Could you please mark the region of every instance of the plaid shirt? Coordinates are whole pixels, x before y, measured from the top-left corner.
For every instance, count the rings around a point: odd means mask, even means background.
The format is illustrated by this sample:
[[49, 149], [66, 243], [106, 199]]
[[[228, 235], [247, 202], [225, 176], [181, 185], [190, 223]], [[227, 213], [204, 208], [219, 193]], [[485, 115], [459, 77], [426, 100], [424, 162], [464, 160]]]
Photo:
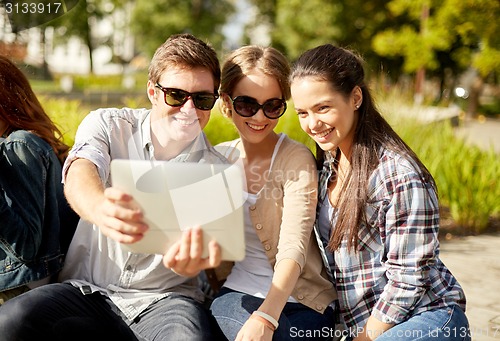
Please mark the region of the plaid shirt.
[[[324, 260], [330, 259], [329, 266], [335, 277], [335, 282], [338, 293], [341, 313], [347, 326], [353, 331], [363, 327], [371, 314], [381, 322], [398, 324], [421, 312], [455, 304], [465, 310], [465, 297], [462, 289], [456, 280], [439, 258], [438, 230], [439, 226], [439, 211], [437, 195], [429, 183], [424, 182], [418, 167], [414, 162], [390, 150], [381, 150], [378, 166], [371, 176], [369, 182], [368, 201], [365, 212], [367, 222], [370, 228], [362, 228], [359, 233], [359, 245], [356, 252], [348, 252], [346, 242], [332, 255], [324, 254]], [[318, 218], [322, 209], [330, 209], [329, 218], [333, 210], [326, 199], [328, 182], [332, 173], [329, 162], [325, 162], [320, 178]], [[316, 233], [324, 252], [329, 237], [320, 232], [329, 230], [328, 226], [317, 226], [325, 223], [325, 219], [319, 219], [316, 228]]]

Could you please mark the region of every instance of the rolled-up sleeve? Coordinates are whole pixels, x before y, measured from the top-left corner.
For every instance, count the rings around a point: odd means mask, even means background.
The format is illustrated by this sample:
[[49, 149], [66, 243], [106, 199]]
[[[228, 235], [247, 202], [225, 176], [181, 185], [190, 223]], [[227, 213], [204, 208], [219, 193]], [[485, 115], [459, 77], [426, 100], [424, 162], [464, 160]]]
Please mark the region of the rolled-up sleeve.
[[98, 170], [99, 174], [104, 184], [109, 176], [109, 170], [111, 158], [109, 144], [111, 139], [110, 134], [111, 126], [109, 122], [109, 117], [104, 110], [97, 110], [88, 114], [82, 121], [78, 128], [75, 139], [75, 143], [70, 152], [63, 166], [62, 175], [62, 181], [65, 182], [67, 171], [73, 161], [80, 158], [86, 159], [94, 163]]

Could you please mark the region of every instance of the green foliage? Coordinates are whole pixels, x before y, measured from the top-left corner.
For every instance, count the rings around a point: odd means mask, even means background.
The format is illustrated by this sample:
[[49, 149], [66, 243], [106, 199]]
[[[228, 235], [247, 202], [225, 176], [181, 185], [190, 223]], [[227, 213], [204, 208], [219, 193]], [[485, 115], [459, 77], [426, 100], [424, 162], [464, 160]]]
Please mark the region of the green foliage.
[[500, 119], [500, 98], [498, 97], [489, 103], [484, 104], [480, 107], [479, 112], [484, 115]]
[[417, 32], [411, 26], [403, 26], [400, 30], [390, 29], [378, 34], [374, 39], [372, 43], [375, 51], [380, 54], [389, 57], [402, 56], [406, 57], [403, 67], [405, 72], [411, 73], [414, 72], [424, 65], [436, 67], [434, 61], [435, 57], [431, 50], [421, 48], [422, 44], [422, 40]]
[[454, 27], [457, 35], [466, 45], [474, 47], [469, 63], [472, 62], [472, 66], [479, 70], [482, 76], [485, 77], [492, 71], [500, 72], [500, 61], [499, 57], [500, 49], [500, 24], [498, 20], [500, 16], [500, 2], [489, 0], [471, 0], [467, 1], [457, 0], [447, 0], [442, 5], [436, 15], [437, 20], [443, 25], [447, 25], [447, 27]]
[[16, 33], [29, 28], [46, 25], [52, 21], [66, 14], [76, 6], [80, 0], [41, 1], [37, 0], [24, 0], [22, 1], [2, 1], [2, 7], [7, 7], [10, 3], [9, 12], [10, 10], [9, 21], [11, 26], [12, 32]]
[[475, 55], [472, 59], [472, 64], [475, 65], [480, 74], [485, 77], [490, 74], [490, 72], [494, 71], [498, 74], [500, 74], [500, 47], [496, 48], [496, 49], [491, 47], [484, 43], [481, 53]]
[[110, 90], [114, 89], [115, 90], [122, 89], [122, 74], [112, 75], [98, 75], [90, 74], [88, 75], [76, 75], [72, 76], [74, 89], [81, 90]]
[[[490, 216], [498, 216], [500, 212], [500, 186], [499, 182], [500, 176], [500, 166], [497, 156], [492, 149], [488, 154], [475, 147], [468, 146], [462, 141], [456, 140], [451, 143], [449, 142], [453, 135], [450, 126], [445, 126], [441, 131], [445, 134], [434, 134], [441, 144], [437, 147], [434, 156], [443, 155], [435, 170], [431, 170], [435, 174], [438, 185], [442, 194], [443, 203], [449, 207], [453, 218], [468, 232], [481, 233], [486, 229]], [[445, 141], [444, 137], [449, 137]]]
[[[279, 45], [283, 46], [287, 54], [292, 60], [295, 59], [305, 50], [327, 42], [332, 42], [338, 39], [341, 34], [340, 28], [334, 25], [332, 19], [337, 17], [341, 13], [342, 7], [335, 2], [319, 0], [278, 0], [275, 27], [273, 31], [273, 41]], [[315, 14], [313, 19], [311, 14]]]
[[461, 230], [456, 232], [468, 234], [478, 234], [484, 232], [488, 226], [489, 218], [500, 216], [500, 163], [498, 157], [493, 150], [486, 152], [467, 144], [462, 140], [456, 137], [450, 122], [438, 122], [426, 125], [410, 119], [393, 114], [387, 117], [398, 133], [416, 153], [432, 174], [438, 187], [441, 205], [449, 208], [452, 217]]
[[282, 132], [286, 134], [291, 138], [308, 146], [311, 150], [311, 151], [315, 152], [315, 144], [313, 140], [301, 129], [297, 115], [297, 114], [293, 108], [292, 103], [288, 103], [288, 107], [286, 113], [281, 117], [277, 126], [275, 129], [276, 132]]
[[222, 142], [233, 140], [239, 136], [237, 131], [231, 119], [223, 116], [218, 107], [217, 106], [211, 111], [211, 116], [209, 122], [203, 131], [206, 133], [209, 140], [214, 146]]
[[63, 135], [65, 143], [71, 147], [74, 143], [74, 139], [78, 126], [83, 118], [87, 115], [90, 110], [84, 106], [82, 106], [80, 102], [75, 100], [67, 100], [51, 98], [52, 97], [39, 96], [39, 100], [47, 113], [56, 124]]
[[60, 86], [57, 82], [51, 81], [41, 80], [35, 79], [30, 76], [30, 83], [35, 94], [50, 92], [56, 92], [61, 90]]
[[145, 95], [144, 97], [130, 96], [125, 96], [122, 100], [125, 106], [125, 107], [132, 108], [147, 108], [151, 107], [151, 103], [149, 101], [148, 97]]
[[445, 51], [450, 47], [452, 42], [449, 31], [449, 27], [444, 25], [436, 20], [435, 16], [428, 16], [431, 9], [430, 1], [426, 0], [411, 1], [403, 0], [393, 0], [389, 2], [388, 6], [393, 16], [406, 16], [410, 19], [400, 27], [389, 28], [377, 34], [372, 41], [372, 46], [378, 54], [385, 56], [402, 56], [405, 58], [404, 71], [412, 73], [423, 67], [427, 69], [435, 69], [439, 67], [436, 51]]
[[[357, 0], [315, 0], [305, 1], [295, 0], [291, 1], [279, 0], [248, 0], [249, 3], [253, 4], [259, 13], [254, 20], [250, 22], [246, 28], [247, 33], [259, 26], [267, 26], [272, 34], [271, 44], [281, 50], [292, 60], [296, 59], [299, 54], [305, 50], [326, 43], [332, 43], [355, 49], [374, 65], [379, 65], [382, 58], [374, 54], [371, 45], [371, 38], [380, 30], [394, 24], [395, 19], [388, 14], [386, 7], [387, 0], [373, 0], [369, 1]], [[385, 69], [393, 67], [394, 63], [385, 67]]]
[[144, 52], [148, 57], [152, 57], [156, 49], [171, 35], [186, 32], [192, 33], [199, 38], [207, 40], [217, 49], [221, 47], [223, 42], [222, 27], [226, 20], [234, 11], [233, 1], [229, 0], [195, 0], [189, 1], [167, 0], [158, 0], [154, 1], [146, 0], [140, 0], [136, 2], [131, 21], [132, 30], [138, 38], [137, 43], [140, 50]]
[[437, 54], [439, 51], [452, 52], [451, 59], [464, 67], [472, 64], [485, 78], [491, 71], [500, 71], [500, 25], [497, 20], [500, 15], [500, 2], [490, 0], [471, 0], [467, 1], [459, 0], [432, 1], [427, 0], [391, 0], [387, 5], [394, 17], [404, 17], [408, 18], [402, 26], [390, 27], [376, 35], [373, 40], [372, 45], [375, 51], [382, 56], [403, 56], [405, 60], [404, 68], [406, 72], [412, 73], [422, 67], [429, 69], [443, 68], [447, 65], [440, 65]]
[[[129, 91], [129, 89], [124, 89], [123, 80], [124, 82], [124, 74], [110, 74], [106, 75], [86, 74], [76, 74], [70, 76], [72, 80], [73, 90], [82, 91]], [[53, 81], [39, 81], [31, 79], [30, 82], [32, 83], [33, 87], [45, 92], [50, 91], [60, 91], [60, 82], [63, 75], [55, 74]], [[146, 91], [147, 77], [147, 71], [142, 70], [131, 75], [133, 77], [135, 85], [130, 91], [134, 90], [139, 91]]]
[[72, 37], [77, 37], [86, 44], [87, 48], [88, 47], [91, 72], [93, 72], [93, 51], [98, 46], [107, 44], [106, 39], [97, 41], [95, 37], [96, 35], [92, 30], [96, 28], [94, 24], [105, 16], [109, 15], [114, 8], [114, 6], [108, 6], [112, 3], [106, 0], [79, 0], [77, 5], [66, 14], [46, 25], [56, 28], [55, 32], [56, 39], [60, 41], [66, 41]]

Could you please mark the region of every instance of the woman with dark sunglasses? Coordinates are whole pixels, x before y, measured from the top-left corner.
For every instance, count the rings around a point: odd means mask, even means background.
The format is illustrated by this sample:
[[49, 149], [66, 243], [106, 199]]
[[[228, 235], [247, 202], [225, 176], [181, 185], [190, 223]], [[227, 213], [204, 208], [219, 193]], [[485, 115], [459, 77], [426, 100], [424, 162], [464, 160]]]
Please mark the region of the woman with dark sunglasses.
[[238, 163], [244, 170], [246, 178], [246, 258], [235, 264], [211, 306], [212, 312], [225, 336], [231, 340], [270, 340], [331, 339], [335, 324], [334, 312], [330, 304], [336, 299], [336, 293], [327, 276], [313, 232], [317, 194], [317, 177], [313, 155], [304, 145], [274, 131], [280, 117], [286, 112], [286, 100], [290, 98], [289, 79], [290, 65], [280, 52], [270, 47], [247, 46], [234, 51], [227, 59], [222, 67], [221, 98], [222, 112], [233, 121], [241, 137], [216, 147], [232, 162]]

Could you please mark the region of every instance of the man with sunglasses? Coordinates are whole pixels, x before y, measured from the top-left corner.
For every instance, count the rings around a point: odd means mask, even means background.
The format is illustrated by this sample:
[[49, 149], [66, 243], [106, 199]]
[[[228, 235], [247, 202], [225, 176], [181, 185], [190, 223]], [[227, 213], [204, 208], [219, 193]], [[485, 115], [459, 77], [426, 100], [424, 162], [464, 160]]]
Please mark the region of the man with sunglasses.
[[152, 109], [99, 109], [89, 114], [80, 125], [73, 148], [63, 168], [66, 197], [81, 219], [69, 250], [64, 268], [60, 275], [61, 282], [40, 287], [8, 302], [0, 311], [0, 335], [7, 340], [28, 340], [42, 338], [54, 340], [82, 340], [101, 339], [134, 340], [206, 340], [211, 338], [208, 316], [202, 306], [203, 296], [194, 277], [202, 270], [220, 264], [220, 249], [214, 241], [209, 246], [209, 257], [201, 258], [202, 233], [199, 228], [190, 230], [164, 255], [133, 254], [122, 249], [122, 245], [140, 240], [148, 228], [140, 209], [136, 208], [132, 197], [111, 186], [110, 163], [112, 159], [169, 160], [173, 162], [196, 162], [225, 163], [226, 159], [212, 148], [202, 131], [208, 122], [211, 110], [218, 97], [217, 90], [220, 83], [220, 67], [215, 51], [204, 42], [187, 33], [170, 37], [156, 52], [150, 64], [147, 93]]

